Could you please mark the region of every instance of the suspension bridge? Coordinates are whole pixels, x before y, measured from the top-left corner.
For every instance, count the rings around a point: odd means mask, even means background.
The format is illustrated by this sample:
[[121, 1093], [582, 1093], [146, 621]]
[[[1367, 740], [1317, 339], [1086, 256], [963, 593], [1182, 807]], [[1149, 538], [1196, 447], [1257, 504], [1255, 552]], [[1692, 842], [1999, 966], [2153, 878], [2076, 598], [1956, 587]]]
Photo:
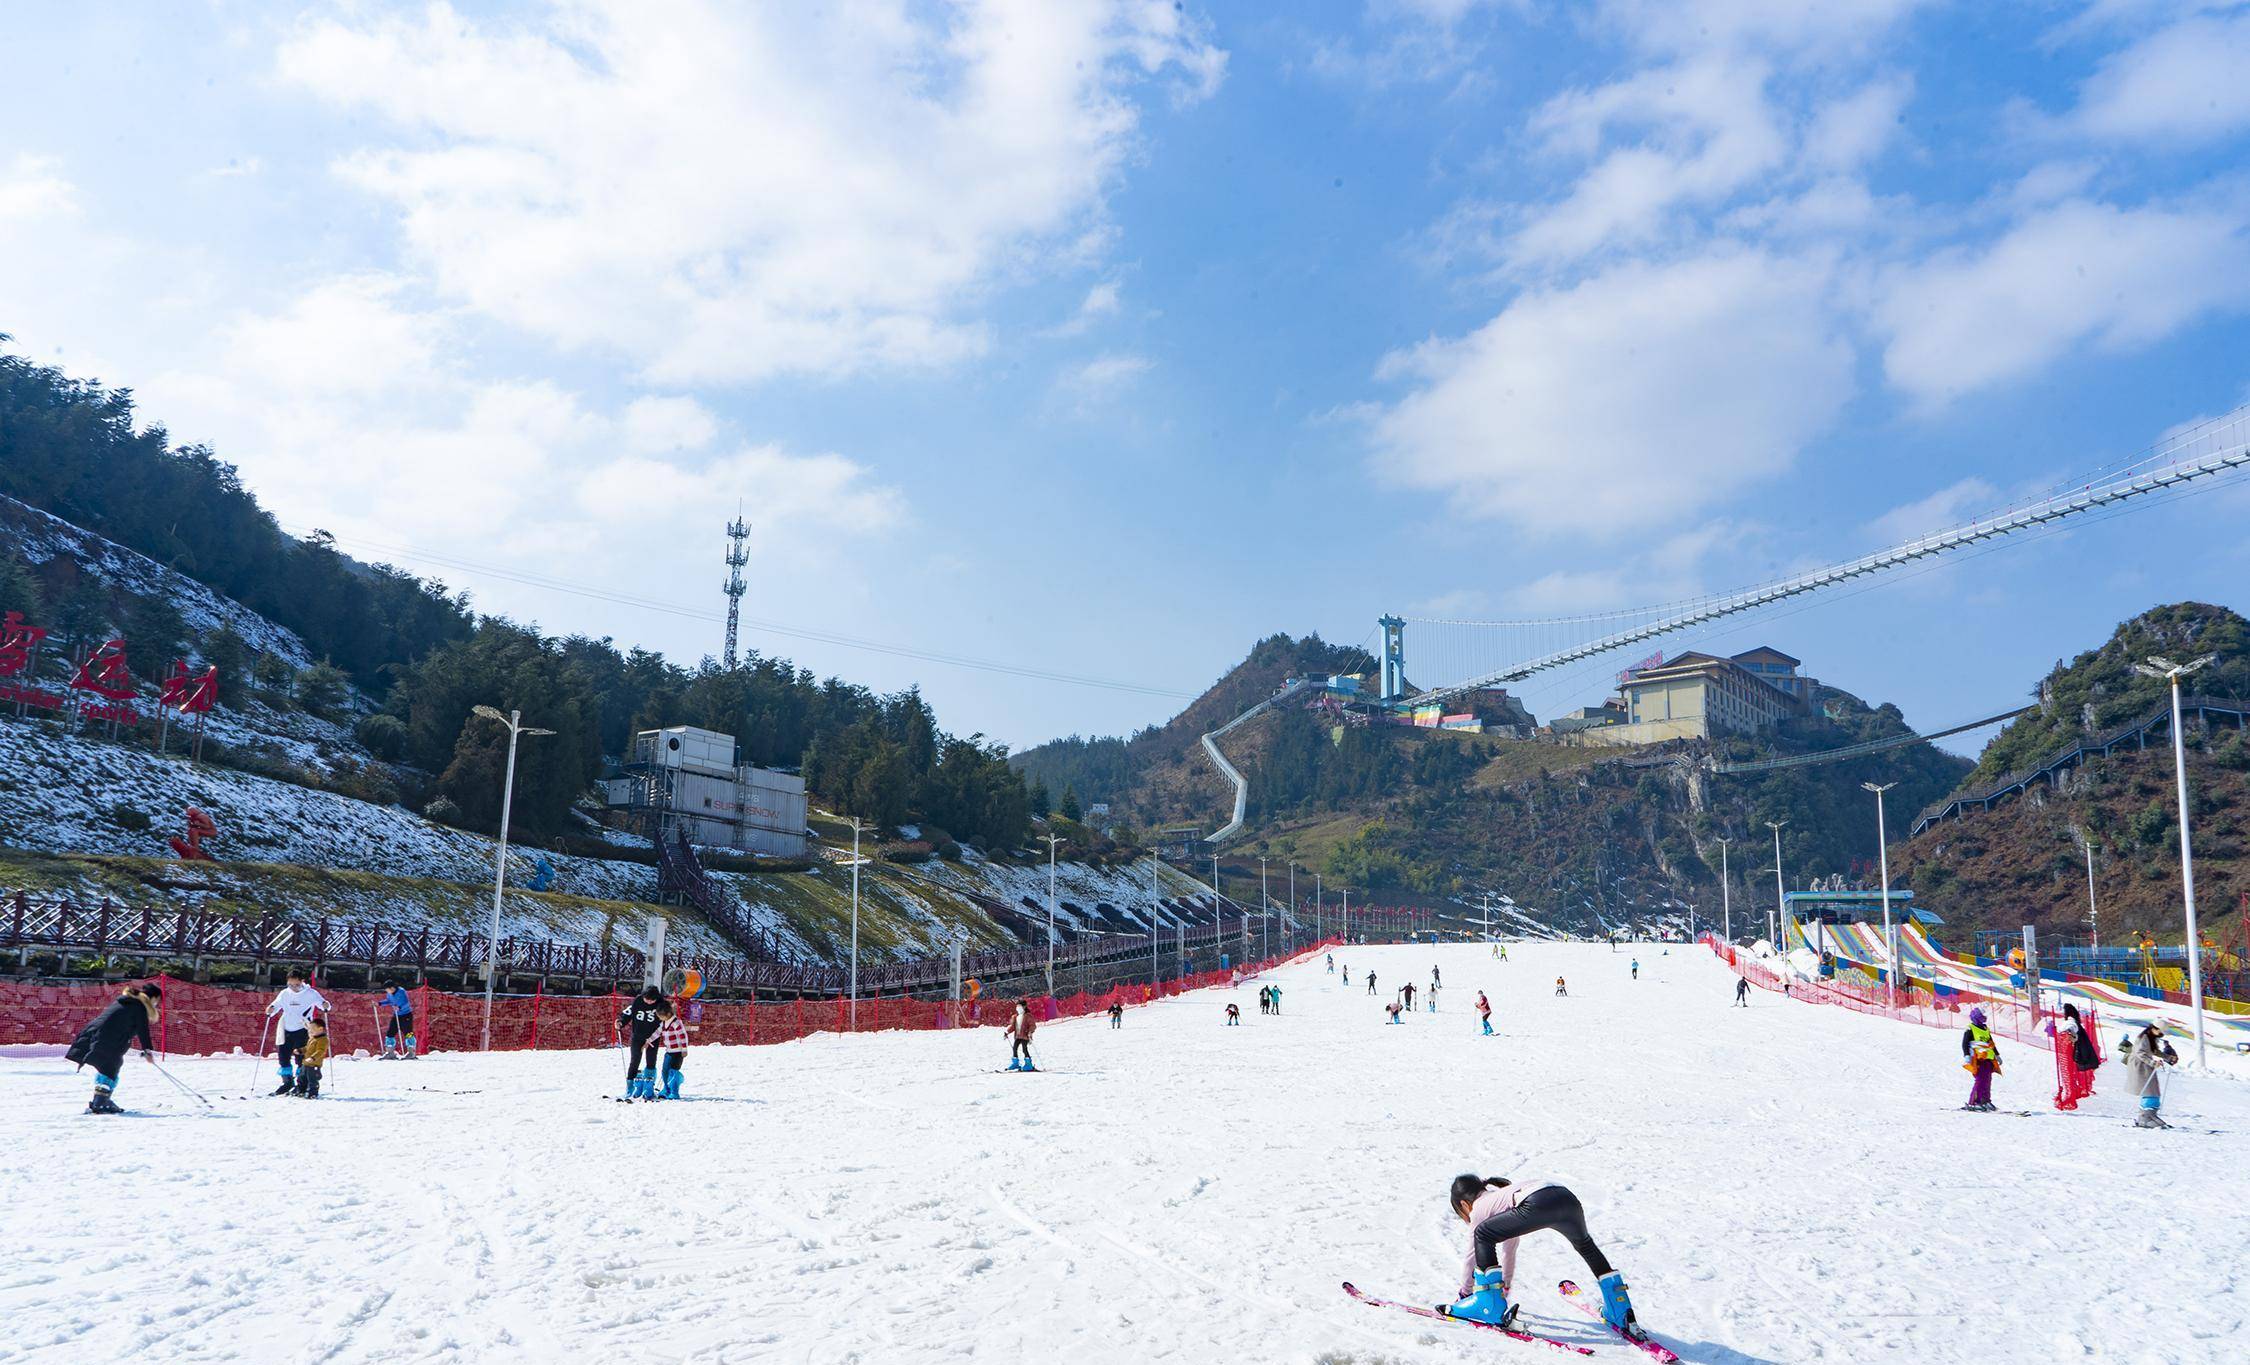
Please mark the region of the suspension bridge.
[[[1357, 704], [1366, 713], [1443, 725], [1445, 703], [1586, 663], [1726, 620], [1770, 612], [1778, 605], [1909, 572], [1916, 567], [2026, 542], [2061, 529], [2203, 491], [2250, 467], [2250, 406], [2178, 431], [2146, 453], [1993, 513], [1841, 562], [1732, 591], [1651, 606], [1580, 616], [1501, 621], [1468, 621], [1386, 614], [1377, 622], [1383, 638], [1377, 693]], [[1208, 838], [1223, 843], [1239, 831], [1246, 817], [1247, 782], [1218, 743], [1227, 734], [1266, 711], [1334, 685], [1327, 679], [1291, 679], [1278, 692], [1201, 737], [1204, 751], [1234, 791], [1231, 818]], [[1407, 631], [1410, 625], [1471, 642], [1437, 652], [1434, 674], [1452, 679], [1418, 687], [1408, 681]], [[1957, 734], [2017, 714], [2010, 712], [1944, 730]], [[1910, 736], [1859, 747], [1866, 751], [1935, 736]], [[1470, 661], [1497, 658], [1511, 660], [1495, 666]]]

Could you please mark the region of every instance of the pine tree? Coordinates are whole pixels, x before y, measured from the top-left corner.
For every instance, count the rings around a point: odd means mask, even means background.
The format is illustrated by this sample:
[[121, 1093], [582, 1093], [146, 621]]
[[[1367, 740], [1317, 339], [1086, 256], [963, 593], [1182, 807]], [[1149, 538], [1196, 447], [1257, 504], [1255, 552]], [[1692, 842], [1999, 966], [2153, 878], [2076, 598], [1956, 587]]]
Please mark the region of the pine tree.
[[1076, 822], [1082, 818], [1082, 810], [1075, 785], [1066, 784], [1059, 808], [1059, 812], [1064, 819]]
[[1031, 813], [1039, 819], [1046, 819], [1052, 812], [1052, 801], [1044, 781], [1035, 781], [1029, 790], [1029, 802]]
[[298, 676], [297, 683], [297, 697], [304, 710], [322, 719], [332, 719], [349, 694], [349, 677], [328, 659], [324, 658]]
[[36, 578], [19, 558], [11, 553], [0, 553], [0, 613], [11, 611], [19, 612], [31, 624], [44, 624], [42, 620], [44, 595]]

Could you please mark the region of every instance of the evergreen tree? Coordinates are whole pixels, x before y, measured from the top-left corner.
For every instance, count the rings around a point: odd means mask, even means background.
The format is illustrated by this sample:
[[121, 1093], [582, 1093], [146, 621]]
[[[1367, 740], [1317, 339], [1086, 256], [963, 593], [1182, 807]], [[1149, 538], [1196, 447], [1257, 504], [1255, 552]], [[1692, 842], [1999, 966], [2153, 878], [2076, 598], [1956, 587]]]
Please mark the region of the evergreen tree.
[[145, 677], [159, 677], [168, 671], [173, 660], [182, 654], [188, 633], [185, 621], [172, 601], [161, 593], [132, 599], [128, 607], [121, 627], [135, 671]]
[[1066, 783], [1058, 811], [1064, 819], [1076, 822], [1082, 818], [1082, 810], [1075, 785]]
[[196, 639], [197, 654], [205, 664], [217, 668], [222, 698], [228, 689], [241, 689], [247, 685], [252, 652], [246, 641], [230, 627], [219, 625], [205, 631]]
[[1039, 819], [1045, 819], [1052, 813], [1052, 801], [1044, 781], [1035, 781], [1029, 790], [1029, 801], [1031, 813]]
[[0, 614], [10, 611], [20, 612], [27, 622], [34, 625], [43, 625], [44, 594], [36, 577], [22, 560], [12, 553], [0, 552]]
[[265, 652], [256, 657], [251, 670], [252, 683], [262, 700], [275, 709], [289, 709], [297, 674], [293, 666], [277, 653]]
[[300, 674], [297, 680], [297, 697], [304, 710], [323, 719], [334, 719], [349, 695], [349, 679], [343, 671], [324, 658]]

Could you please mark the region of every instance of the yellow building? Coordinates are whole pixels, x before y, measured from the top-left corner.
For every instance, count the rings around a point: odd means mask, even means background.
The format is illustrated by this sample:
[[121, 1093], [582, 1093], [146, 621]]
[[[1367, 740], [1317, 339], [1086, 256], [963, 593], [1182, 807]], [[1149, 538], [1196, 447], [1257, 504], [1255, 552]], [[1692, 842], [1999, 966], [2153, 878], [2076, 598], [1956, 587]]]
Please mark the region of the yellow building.
[[1620, 679], [1619, 694], [1624, 723], [1581, 732], [1583, 742], [1611, 745], [1638, 745], [1674, 739], [1707, 739], [1719, 733], [1755, 734], [1790, 716], [1810, 711], [1816, 683], [1796, 672], [1801, 661], [1769, 647], [1760, 647], [1728, 658], [1690, 651], [1668, 661], [1632, 670]]

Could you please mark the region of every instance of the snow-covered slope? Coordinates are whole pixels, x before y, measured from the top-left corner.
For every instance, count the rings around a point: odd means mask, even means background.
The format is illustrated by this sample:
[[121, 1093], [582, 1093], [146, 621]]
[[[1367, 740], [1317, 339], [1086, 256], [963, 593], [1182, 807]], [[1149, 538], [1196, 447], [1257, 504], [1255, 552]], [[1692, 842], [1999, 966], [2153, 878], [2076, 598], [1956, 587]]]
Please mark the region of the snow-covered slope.
[[[1704, 1365], [2225, 1361], [2237, 1353], [2250, 1295], [2240, 1270], [2250, 1089], [2183, 1077], [2168, 1106], [2180, 1132], [2135, 1131], [2116, 1075], [2074, 1116], [2045, 1111], [2045, 1059], [2013, 1057], [1998, 1098], [2035, 1116], [1968, 1114], [1952, 1035], [1768, 997], [1731, 1010], [1731, 976], [1704, 951], [1640, 948], [1641, 980], [1603, 947], [1525, 944], [1503, 965], [1473, 947], [1350, 948], [1349, 967], [1401, 982], [1443, 964], [1441, 1009], [1384, 1025], [1377, 1000], [1309, 965], [1283, 970], [1284, 1014], [1260, 1016], [1247, 986], [1134, 1008], [1115, 1032], [1098, 1018], [1040, 1028], [1041, 1075], [994, 1074], [1006, 1051], [996, 1030], [817, 1038], [779, 1047], [692, 1051], [685, 1104], [619, 1106], [616, 1052], [333, 1063], [324, 1101], [246, 1099], [246, 1060], [178, 1061], [174, 1073], [217, 1096], [208, 1114], [132, 1059], [119, 1098], [156, 1121], [84, 1117], [87, 1083], [58, 1060], [0, 1060], [0, 1146], [40, 1158], [0, 1165], [0, 1201], [23, 1227], [0, 1285], [7, 1361], [510, 1362], [653, 1358], [689, 1362], [1061, 1361], [1332, 1365], [1529, 1361], [1543, 1354], [1463, 1328], [1352, 1305], [1338, 1281], [1419, 1303], [1451, 1298], [1467, 1234], [1444, 1208], [1445, 1185], [1462, 1170], [1563, 1182], [1582, 1198], [1599, 1243], [1626, 1273], [1645, 1325]], [[1554, 1235], [1524, 1242], [1517, 1281], [1530, 1326], [1595, 1348], [1592, 1365], [1643, 1359], [1558, 1301], [1553, 1283], [1586, 1270]], [[1478, 1037], [1469, 1004], [1480, 987], [1498, 1003], [1499, 1037]], [[1224, 999], [1245, 1004], [1240, 1029], [1221, 1026]]]

